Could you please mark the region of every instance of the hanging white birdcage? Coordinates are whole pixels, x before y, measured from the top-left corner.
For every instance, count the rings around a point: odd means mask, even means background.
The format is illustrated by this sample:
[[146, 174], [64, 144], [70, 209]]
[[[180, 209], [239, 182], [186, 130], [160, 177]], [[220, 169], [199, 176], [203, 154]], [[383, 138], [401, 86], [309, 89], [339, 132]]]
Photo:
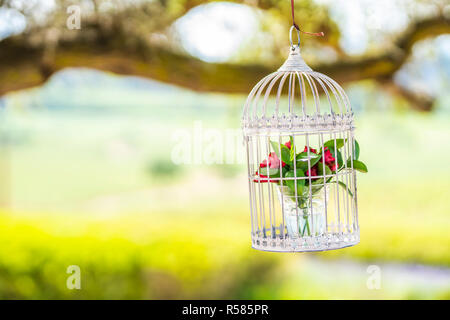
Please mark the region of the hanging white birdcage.
[[330, 250], [354, 245], [359, 242], [359, 233], [356, 192], [356, 177], [354, 163], [358, 165], [359, 147], [353, 136], [353, 115], [348, 98], [342, 88], [333, 80], [325, 75], [314, 71], [305, 63], [300, 54], [300, 36], [297, 30], [298, 42], [297, 46], [292, 43], [292, 31], [297, 29], [292, 27], [290, 33], [291, 48], [288, 59], [278, 70], [259, 81], [250, 93], [244, 107], [242, 122], [248, 165], [249, 189], [253, 248], [268, 251], [293, 252]]

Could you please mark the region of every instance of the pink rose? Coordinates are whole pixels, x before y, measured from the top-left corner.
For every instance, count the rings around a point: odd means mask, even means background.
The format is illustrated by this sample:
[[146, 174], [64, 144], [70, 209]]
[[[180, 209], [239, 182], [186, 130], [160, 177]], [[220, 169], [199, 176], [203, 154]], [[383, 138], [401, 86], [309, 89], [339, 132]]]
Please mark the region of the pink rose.
[[[280, 160], [274, 151], [269, 154], [268, 161], [268, 165], [267, 163], [267, 159], [264, 160], [260, 165], [261, 168], [266, 167], [269, 165], [269, 168], [279, 168], [280, 166]], [[281, 162], [283, 168], [286, 165], [287, 164], [281, 161]]]
[[[275, 169], [280, 167], [280, 160], [276, 154], [275, 152], [271, 152], [268, 157], [268, 158], [261, 162], [260, 167], [260, 168], [264, 168], [268, 166], [272, 169]], [[252, 181], [257, 182], [264, 183], [269, 181], [268, 179], [263, 179], [261, 180], [255, 179]], [[259, 175], [260, 178], [268, 178], [268, 176], [260, 174]], [[287, 164], [281, 161], [282, 167], [283, 167]], [[258, 175], [258, 171], [254, 174]], [[270, 182], [277, 182], [275, 181], [271, 181]]]

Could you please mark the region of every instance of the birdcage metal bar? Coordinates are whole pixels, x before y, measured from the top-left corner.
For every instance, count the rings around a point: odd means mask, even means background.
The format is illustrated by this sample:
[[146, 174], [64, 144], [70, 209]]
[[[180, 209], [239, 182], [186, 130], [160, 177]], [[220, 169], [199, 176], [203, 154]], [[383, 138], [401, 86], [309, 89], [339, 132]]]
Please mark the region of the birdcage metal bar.
[[252, 183], [250, 179], [251, 174], [250, 173], [251, 168], [250, 164], [251, 162], [249, 152], [249, 142], [248, 144], [249, 137], [246, 137], [245, 140], [246, 154], [248, 161], [249, 165], [247, 167], [247, 171], [249, 179], [248, 183], [249, 187], [249, 202], [250, 206], [251, 222], [251, 231], [253, 235], [255, 231], [254, 228], [254, 224], [255, 220], [253, 217], [253, 209], [252, 192], [251, 187], [252, 189]]
[[274, 115], [278, 116], [279, 108], [279, 104], [282, 91], [284, 83], [286, 79], [289, 74], [290, 73], [285, 72], [284, 74], [283, 72], [283, 77], [281, 78], [277, 92], [276, 100], [276, 104], [275, 108]]
[[[284, 212], [284, 195], [285, 194], [281, 193], [281, 202], [282, 212]], [[278, 136], [279, 148], [279, 153], [281, 156], [281, 143], [282, 145], [281, 139], [281, 135]], [[282, 215], [283, 219], [282, 229], [283, 235], [283, 239], [284, 237], [285, 223], [285, 219], [284, 215]], [[280, 176], [280, 181], [281, 185], [284, 185], [284, 181], [281, 173]], [[282, 168], [282, 161], [280, 156], [280, 168]]]
[[[269, 202], [269, 206], [268, 207], [270, 212], [269, 213], [271, 228], [271, 232], [272, 232], [274, 224], [272, 220], [272, 213], [273, 215], [272, 206], [272, 200], [271, 196], [272, 196], [270, 184], [271, 182], [270, 174], [268, 177], [268, 181], [267, 186], [269, 196], [268, 198]], [[265, 140], [266, 146], [266, 150], [270, 150], [269, 143], [269, 138], [268, 138], [266, 139]]]

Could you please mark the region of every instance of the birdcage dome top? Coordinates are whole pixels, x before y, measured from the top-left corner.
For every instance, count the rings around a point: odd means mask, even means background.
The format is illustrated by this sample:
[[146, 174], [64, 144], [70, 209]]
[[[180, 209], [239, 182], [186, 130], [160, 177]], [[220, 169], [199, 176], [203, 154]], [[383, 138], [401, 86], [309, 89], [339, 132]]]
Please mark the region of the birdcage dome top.
[[291, 48], [288, 58], [277, 71], [268, 75], [258, 82], [249, 95], [245, 103], [242, 120], [242, 124], [245, 134], [286, 131], [303, 132], [337, 131], [353, 129], [353, 113], [347, 95], [339, 84], [329, 77], [321, 73], [313, 71], [302, 58], [299, 45], [293, 45], [291, 40]]

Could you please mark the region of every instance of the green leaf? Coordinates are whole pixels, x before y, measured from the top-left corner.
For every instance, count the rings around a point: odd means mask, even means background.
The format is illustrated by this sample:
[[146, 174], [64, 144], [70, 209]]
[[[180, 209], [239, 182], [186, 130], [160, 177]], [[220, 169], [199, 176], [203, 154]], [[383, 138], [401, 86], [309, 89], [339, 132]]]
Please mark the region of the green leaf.
[[292, 136], [290, 136], [290, 146], [291, 144], [290, 153], [290, 157], [291, 163], [294, 161], [296, 152], [294, 144], [294, 141]]
[[326, 165], [324, 166], [323, 163], [322, 163], [318, 165], [318, 175], [321, 176], [319, 175], [324, 175], [323, 167], [326, 167], [325, 168], [325, 174], [327, 175], [331, 175], [332, 173], [331, 169]]
[[336, 144], [336, 149], [339, 149], [344, 146], [345, 140], [343, 139], [333, 139], [329, 140], [324, 143], [324, 147], [329, 147], [327, 148], [335, 150], [335, 142]]
[[291, 171], [290, 170], [288, 166], [284, 166], [286, 167], [282, 167], [282, 173], [283, 177], [285, 177], [287, 172]]
[[280, 147], [279, 143], [278, 143], [274, 141], [270, 141], [270, 143], [272, 147], [272, 148], [278, 157], [280, 158]]
[[[324, 178], [319, 178], [319, 179], [312, 181], [312, 188], [313, 194], [318, 192], [323, 186], [324, 182]], [[319, 164], [318, 167], [318, 175], [324, 175], [323, 168], [323, 164]], [[329, 169], [329, 167], [325, 165], [325, 174], [327, 175], [331, 175], [332, 173], [331, 169]], [[326, 179], [327, 183], [334, 177], [329, 177]]]
[[264, 167], [263, 168], [259, 168], [259, 174], [262, 175], [272, 178], [280, 178], [280, 172], [278, 168], [274, 168]]
[[359, 159], [360, 149], [359, 145], [356, 139], [354, 141], [353, 156], [354, 161]]
[[318, 184], [320, 185], [312, 185], [311, 187], [311, 191], [313, 195], [319, 193], [324, 186], [323, 184]]
[[311, 152], [301, 152], [303, 153], [299, 153], [296, 157], [296, 165], [297, 169], [302, 169], [305, 173], [308, 169], [308, 157], [310, 160], [310, 166], [311, 168], [321, 159], [322, 155], [313, 153]]
[[[353, 167], [354, 169], [364, 173], [367, 173], [368, 171], [367, 166], [362, 162], [358, 160], [353, 160]], [[352, 167], [352, 163], [350, 158], [347, 162], [347, 167], [350, 168]]]
[[[353, 194], [349, 188], [348, 188], [346, 184], [340, 181], [337, 182], [339, 186], [343, 187], [349, 194], [353, 199]], [[333, 182], [329, 182], [332, 183], [336, 183], [336, 181], [331, 181]]]
[[281, 159], [282, 161], [290, 166], [292, 166], [292, 162], [290, 157], [291, 151], [289, 148], [284, 145], [281, 145]]
[[[298, 179], [296, 180], [285, 180], [285, 183], [294, 194], [295, 194], [295, 181], [297, 182], [297, 196], [303, 194], [303, 190], [305, 185], [305, 179]], [[291, 170], [287, 172], [285, 176], [286, 178], [290, 178], [295, 177], [295, 173], [294, 170]], [[298, 169], [297, 168], [296, 173], [297, 178], [305, 176], [302, 170]]]

